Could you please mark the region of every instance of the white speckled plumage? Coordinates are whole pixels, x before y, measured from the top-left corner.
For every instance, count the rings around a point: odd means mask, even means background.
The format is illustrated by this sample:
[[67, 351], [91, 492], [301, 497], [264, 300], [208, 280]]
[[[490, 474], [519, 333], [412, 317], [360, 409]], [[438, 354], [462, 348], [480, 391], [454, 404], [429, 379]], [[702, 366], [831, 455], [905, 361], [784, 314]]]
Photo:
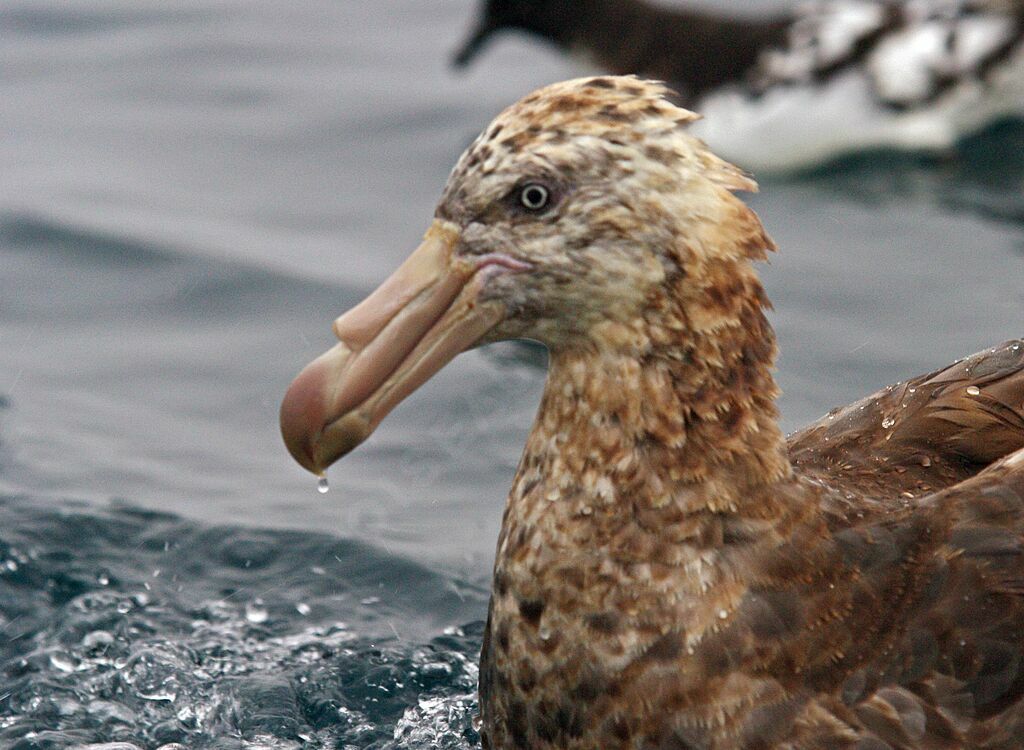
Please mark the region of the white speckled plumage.
[[564, 0], [532, 0], [517, 3], [515, 12], [507, 0], [487, 0], [481, 29], [516, 28], [538, 34], [614, 73], [634, 72], [668, 80], [705, 119], [692, 129], [718, 153], [748, 169], [759, 171], [802, 169], [853, 151], [886, 148], [942, 152], [952, 149], [960, 139], [1006, 116], [1024, 115], [1024, 3], [1019, 0], [817, 0], [799, 5], [788, 16], [756, 22], [650, 6], [643, 0], [583, 0], [570, 6]]
[[[806, 5], [790, 30], [788, 46], [766, 52], [753, 86], [743, 82], [708, 94], [697, 105], [706, 118], [693, 129], [719, 151], [751, 170], [798, 169], [842, 153], [878, 148], [936, 151], [951, 150], [959, 139], [1006, 115], [1024, 114], [1024, 47], [1019, 20], [999, 6], [988, 10], [966, 2], [911, 2], [902, 7], [875, 0], [847, 0]], [[858, 51], [858, 45], [876, 36], [868, 51]], [[986, 71], [994, 56], [1006, 56]]]
[[[459, 352], [485, 342], [528, 336], [550, 349], [548, 381], [502, 517], [480, 673], [481, 739], [490, 750], [936, 750], [1015, 750], [1024, 736], [1024, 359], [1018, 340], [881, 391], [786, 439], [779, 428], [774, 377], [775, 337], [764, 313], [769, 303], [753, 265], [775, 247], [757, 216], [731, 191], [754, 183], [687, 133], [694, 116], [666, 101], [663, 86], [629, 77], [601, 77], [564, 82], [534, 92], [498, 116], [456, 164], [422, 244], [379, 289], [333, 324], [341, 343], [304, 368], [281, 403], [282, 433], [294, 458], [317, 473], [364, 440], [390, 409]], [[538, 209], [523, 197], [542, 184], [552, 200]]]

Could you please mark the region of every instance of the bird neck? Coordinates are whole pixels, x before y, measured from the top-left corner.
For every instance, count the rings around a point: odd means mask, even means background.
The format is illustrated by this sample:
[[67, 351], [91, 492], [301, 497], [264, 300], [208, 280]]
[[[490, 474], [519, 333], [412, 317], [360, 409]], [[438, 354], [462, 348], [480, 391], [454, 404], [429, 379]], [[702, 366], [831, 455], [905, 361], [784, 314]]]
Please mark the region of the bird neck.
[[550, 369], [538, 417], [522, 459], [527, 482], [543, 478], [547, 495], [574, 496], [581, 507], [620, 506], [627, 512], [637, 506], [668, 507], [693, 515], [706, 512], [743, 514], [751, 503], [760, 517], [765, 509], [757, 491], [791, 476], [784, 438], [777, 423], [776, 387], [771, 371], [776, 349], [771, 329], [759, 305], [743, 310], [737, 325], [710, 337], [679, 331], [672, 340], [650, 345], [642, 356], [628, 350], [552, 351]]
[[[527, 444], [519, 475], [521, 482], [544, 481], [547, 494], [575, 494], [581, 507], [647, 505], [673, 508], [684, 513], [751, 513], [764, 520], [766, 488], [792, 477], [785, 440], [778, 424], [777, 387], [773, 375], [777, 347], [774, 333], [764, 313], [770, 304], [753, 264], [775, 248], [755, 213], [723, 190], [720, 212], [704, 225], [677, 232], [672, 246], [663, 250], [667, 274], [628, 320], [607, 319], [593, 325], [580, 344], [552, 345], [548, 378], [538, 417]], [[521, 485], [513, 490], [512, 501], [529, 502]]]
[[[607, 319], [588, 327], [588, 335], [549, 341], [550, 367], [540, 409], [509, 496], [496, 551], [490, 626], [500, 648], [503, 633], [528, 643], [535, 629], [544, 647], [585, 659], [587, 649], [619, 648], [628, 642], [630, 654], [640, 653], [665, 631], [647, 629], [643, 621], [671, 623], [687, 636], [687, 648], [694, 648], [734, 610], [759, 568], [755, 563], [794, 537], [795, 529], [820, 526], [815, 490], [795, 480], [779, 426], [773, 370], [777, 344], [764, 312], [768, 301], [752, 265], [773, 246], [756, 216], [739, 202], [722, 197], [720, 213], [705, 212], [706, 226], [678, 227], [670, 245], [659, 250], [667, 272], [626, 320]], [[605, 611], [614, 613], [607, 634], [596, 634], [580, 617], [601, 617]], [[485, 682], [498, 681], [501, 667], [495, 663]], [[582, 644], [582, 658], [571, 644]]]

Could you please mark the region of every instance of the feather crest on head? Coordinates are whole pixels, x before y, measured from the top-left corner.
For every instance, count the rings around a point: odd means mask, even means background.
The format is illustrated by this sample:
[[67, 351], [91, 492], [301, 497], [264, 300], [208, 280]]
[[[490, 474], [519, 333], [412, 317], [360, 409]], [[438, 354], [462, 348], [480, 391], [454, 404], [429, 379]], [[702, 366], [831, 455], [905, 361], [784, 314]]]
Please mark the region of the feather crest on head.
[[483, 177], [500, 166], [503, 156], [532, 150], [553, 166], [568, 166], [569, 150], [588, 149], [611, 152], [615, 157], [636, 158], [635, 154], [624, 153], [627, 148], [640, 148], [645, 156], [668, 167], [685, 166], [728, 190], [757, 192], [757, 184], [749, 174], [711, 152], [704, 142], [686, 132], [685, 126], [699, 119], [700, 115], [671, 103], [674, 92], [662, 82], [641, 79], [631, 75], [588, 77], [559, 82], [539, 89], [506, 109], [480, 135], [456, 165], [449, 180], [449, 189], [472, 175]]

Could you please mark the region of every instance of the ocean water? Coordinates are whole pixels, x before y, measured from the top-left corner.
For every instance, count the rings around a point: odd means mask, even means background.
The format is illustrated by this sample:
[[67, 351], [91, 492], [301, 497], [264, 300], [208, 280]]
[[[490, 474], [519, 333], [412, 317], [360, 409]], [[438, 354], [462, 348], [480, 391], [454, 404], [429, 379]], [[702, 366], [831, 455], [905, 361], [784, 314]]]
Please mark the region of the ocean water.
[[[277, 431], [277, 406], [293, 374], [331, 343], [330, 322], [380, 281], [417, 243], [454, 159], [498, 110], [538, 85], [585, 71], [529, 39], [503, 38], [467, 74], [453, 74], [447, 62], [470, 23], [470, 0], [297, 1], [183, 0], [171, 4], [122, 0], [9, 0], [0, 7], [0, 421], [0, 748], [59, 748], [121, 741], [147, 750], [176, 742], [190, 748], [473, 748], [476, 665], [494, 545], [503, 502], [543, 384], [543, 351], [511, 343], [463, 355], [392, 414], [369, 442], [333, 469], [327, 495], [286, 456]], [[959, 157], [938, 160], [885, 154], [859, 156], [799, 178], [765, 179], [752, 200], [781, 249], [764, 270], [783, 353], [779, 364], [784, 424], [794, 429], [838, 404], [1024, 332], [1024, 125], [1006, 122], [964, 144]]]

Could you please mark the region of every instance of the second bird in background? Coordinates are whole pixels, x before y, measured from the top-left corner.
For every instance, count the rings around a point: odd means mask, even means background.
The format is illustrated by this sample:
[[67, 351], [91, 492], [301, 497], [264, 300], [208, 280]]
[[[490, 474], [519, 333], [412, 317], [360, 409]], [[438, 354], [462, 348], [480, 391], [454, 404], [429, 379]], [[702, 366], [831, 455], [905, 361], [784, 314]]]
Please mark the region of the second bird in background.
[[805, 169], [852, 152], [885, 148], [942, 153], [953, 149], [959, 140], [1005, 117], [1024, 116], [1024, 0], [820, 0], [768, 17], [653, 4], [642, 0], [484, 0], [475, 28], [454, 59], [458, 66], [469, 64], [495, 34], [508, 30], [532, 33], [613, 73], [636, 73], [665, 80], [675, 87], [685, 104], [706, 116], [694, 131], [725, 156], [747, 168], [763, 172]]

